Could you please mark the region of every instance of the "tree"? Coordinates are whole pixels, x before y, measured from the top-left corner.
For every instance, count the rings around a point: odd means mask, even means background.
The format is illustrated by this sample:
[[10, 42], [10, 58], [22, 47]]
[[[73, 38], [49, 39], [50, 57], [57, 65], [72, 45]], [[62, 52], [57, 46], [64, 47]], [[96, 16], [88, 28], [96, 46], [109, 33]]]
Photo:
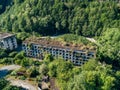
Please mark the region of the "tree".
[[14, 0], [15, 4], [19, 4], [23, 2], [25, 0]]
[[58, 61], [57, 70], [56, 68], [57, 74], [57, 78], [60, 82], [64, 81], [62, 82], [67, 82], [68, 81], [71, 76], [72, 78], [72, 74], [71, 71], [73, 68], [73, 64], [71, 62], [67, 62], [62, 59], [59, 59]]
[[[73, 76], [75, 77], [71, 79], [68, 83], [68, 90], [111, 90], [119, 88], [114, 85], [118, 85], [120, 83], [117, 81], [116, 80], [115, 74], [112, 69], [111, 65], [107, 65], [103, 63], [98, 63], [98, 61], [91, 60], [86, 63], [88, 64], [84, 64], [83, 67], [85, 67], [85, 69], [81, 69], [83, 70], [81, 72], [76, 75]], [[90, 65], [91, 62], [96, 63], [95, 66]], [[119, 73], [116, 74], [118, 77], [119, 79]], [[88, 66], [88, 69], [86, 69], [87, 68]]]
[[39, 76], [39, 72], [35, 66], [31, 66], [27, 71], [27, 73], [29, 77], [33, 77], [33, 78], [37, 76], [38, 74]]
[[2, 49], [0, 49], [0, 58], [6, 57], [7, 55], [6, 51]]
[[57, 67], [57, 64], [55, 63], [50, 63], [49, 66], [49, 72], [48, 73], [50, 77], [56, 77], [57, 73], [57, 69], [56, 71]]
[[53, 56], [50, 54], [46, 54], [44, 59], [44, 63], [48, 64], [54, 60]]
[[18, 59], [22, 60], [25, 56], [25, 53], [23, 51], [19, 53], [13, 58], [17, 60]]
[[48, 71], [48, 66], [45, 64], [41, 64], [43, 65], [40, 65], [39, 69], [39, 73], [43, 75], [47, 75]]
[[104, 32], [99, 40], [99, 44], [100, 42], [101, 46], [99, 46], [98, 54], [99, 58], [101, 61], [105, 61], [106, 63], [111, 64], [116, 67], [119, 67], [120, 65], [120, 61], [119, 63], [120, 57], [120, 30], [116, 28], [111, 28], [113, 29], [108, 29]]
[[24, 67], [26, 67], [30, 65], [29, 60], [30, 59], [25, 58], [21, 60], [21, 65]]
[[96, 60], [92, 59], [89, 60], [89, 61], [82, 66], [82, 70], [89, 71], [96, 70], [94, 69], [98, 66], [98, 62]]
[[101, 33], [105, 31], [104, 28], [115, 27], [120, 27], [119, 24], [120, 17], [119, 12], [119, 6], [117, 1], [108, 1], [110, 2], [103, 1], [106, 3], [101, 2], [93, 1], [95, 0], [90, 0], [90, 2], [85, 1], [61, 0], [52, 0], [48, 1], [36, 0], [37, 1], [29, 0], [30, 1], [24, 0], [12, 0], [8, 1], [4, 0], [0, 0], [0, 19], [1, 17], [0, 26], [1, 30], [5, 29], [9, 31], [15, 32], [17, 33], [18, 32], [22, 33], [24, 32], [31, 33], [34, 31], [43, 35], [51, 35], [65, 33], [71, 32], [71, 33], [79, 35], [90, 36], [100, 35]]
[[38, 71], [34, 66], [30, 75], [30, 77], [37, 77], [35, 76], [39, 75], [39, 72]]
[[1, 90], [6, 87], [9, 83], [8, 81], [3, 78], [1, 79], [0, 80], [0, 90]]
[[115, 74], [116, 80], [114, 88], [115, 86], [117, 89], [118, 90], [120, 89], [119, 84], [120, 86], [120, 71], [117, 71]]
[[105, 78], [105, 82], [103, 87], [101, 88], [104, 90], [113, 90], [113, 86], [116, 84], [114, 82], [116, 81], [114, 77], [108, 76]]
[[15, 50], [13, 53], [12, 51], [9, 55], [9, 57], [15, 58], [14, 57], [16, 56], [17, 52]]

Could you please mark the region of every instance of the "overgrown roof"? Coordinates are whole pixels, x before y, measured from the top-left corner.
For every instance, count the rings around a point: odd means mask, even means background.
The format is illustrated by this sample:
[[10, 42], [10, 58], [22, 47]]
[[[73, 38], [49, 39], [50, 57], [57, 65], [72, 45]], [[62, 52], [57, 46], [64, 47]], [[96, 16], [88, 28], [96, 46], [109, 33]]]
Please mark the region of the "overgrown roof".
[[22, 42], [25, 43], [32, 44], [36, 44], [48, 47], [53, 47], [66, 49], [75, 50], [83, 50], [87, 51], [85, 50], [91, 51], [95, 51], [96, 49], [96, 47], [94, 46], [90, 46], [82, 44], [77, 44], [70, 42], [72, 43], [68, 42], [70, 43], [62, 41], [51, 38], [42, 38], [30, 37], [32, 38], [28, 38], [24, 41]]

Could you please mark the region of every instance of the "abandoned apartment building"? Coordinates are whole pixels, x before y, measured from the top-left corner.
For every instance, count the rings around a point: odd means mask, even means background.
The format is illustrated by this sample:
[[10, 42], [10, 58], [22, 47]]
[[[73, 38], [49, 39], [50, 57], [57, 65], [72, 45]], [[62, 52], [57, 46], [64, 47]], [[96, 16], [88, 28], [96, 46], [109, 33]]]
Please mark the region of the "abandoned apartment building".
[[95, 56], [95, 48], [90, 48], [83, 46], [76, 44], [78, 45], [75, 45], [71, 43], [65, 43], [61, 41], [51, 39], [43, 38], [37, 38], [31, 39], [33, 38], [29, 38], [25, 40], [22, 45], [22, 49], [24, 50], [26, 55], [30, 57], [41, 59], [43, 59], [46, 52], [47, 53], [48, 53], [57, 58], [57, 57], [61, 57], [65, 60], [68, 61], [66, 60], [71, 60], [69, 61], [73, 62], [73, 64], [77, 65], [81, 65], [88, 61], [90, 58], [94, 58]]
[[7, 49], [8, 50], [12, 50], [17, 48], [17, 41], [15, 35], [13, 34], [8, 33], [0, 32], [0, 48]]

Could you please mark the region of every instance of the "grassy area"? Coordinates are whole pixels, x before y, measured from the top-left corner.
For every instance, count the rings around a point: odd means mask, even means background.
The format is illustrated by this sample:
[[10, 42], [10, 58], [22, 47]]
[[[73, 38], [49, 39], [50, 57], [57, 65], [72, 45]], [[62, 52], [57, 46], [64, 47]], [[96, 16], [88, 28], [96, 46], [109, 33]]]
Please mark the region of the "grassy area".
[[91, 45], [91, 42], [86, 39], [85, 37], [72, 34], [66, 34], [62, 35], [56, 38], [56, 39], [64, 42], [69, 42], [67, 43], [71, 42], [69, 43], [80, 44], [87, 45]]

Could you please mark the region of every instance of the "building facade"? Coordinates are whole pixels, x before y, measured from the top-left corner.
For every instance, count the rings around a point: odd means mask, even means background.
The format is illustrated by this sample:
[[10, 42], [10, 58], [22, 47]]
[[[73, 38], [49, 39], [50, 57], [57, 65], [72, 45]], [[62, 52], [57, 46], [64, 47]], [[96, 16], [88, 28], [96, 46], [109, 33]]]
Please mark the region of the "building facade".
[[8, 50], [12, 50], [17, 48], [17, 42], [16, 38], [14, 34], [6, 33], [4, 33], [0, 32], [0, 48], [7, 49]]
[[[63, 46], [62, 43], [61, 43], [58, 41], [50, 41], [43, 39], [39, 39], [38, 42], [32, 42], [28, 40], [29, 41], [24, 41], [22, 45], [22, 49], [24, 50], [26, 55], [30, 57], [41, 59], [43, 59], [46, 52], [47, 53], [48, 53], [57, 58], [57, 57], [61, 57], [65, 60], [67, 60], [65, 61], [69, 60], [75, 64], [76, 65], [81, 65], [88, 61], [91, 58], [95, 58], [95, 51], [93, 50], [94, 51], [90, 50], [79, 50], [77, 46], [70, 46], [72, 45]], [[56, 43], [53, 43], [54, 42]]]

